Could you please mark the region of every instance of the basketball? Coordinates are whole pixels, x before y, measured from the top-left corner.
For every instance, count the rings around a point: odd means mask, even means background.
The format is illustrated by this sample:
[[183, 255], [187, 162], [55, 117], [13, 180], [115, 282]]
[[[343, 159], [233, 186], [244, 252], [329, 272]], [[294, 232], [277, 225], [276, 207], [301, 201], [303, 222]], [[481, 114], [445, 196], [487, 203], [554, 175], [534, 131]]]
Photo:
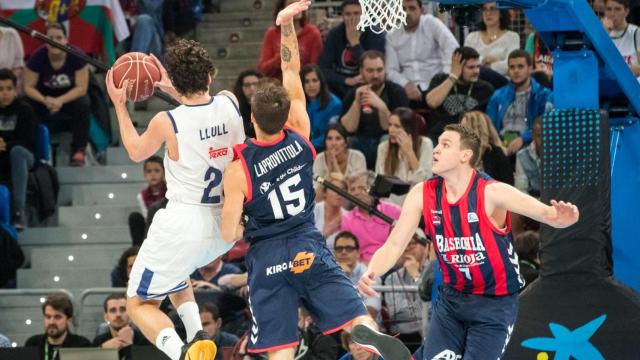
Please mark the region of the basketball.
[[137, 52], [130, 52], [119, 57], [112, 67], [113, 73], [113, 80], [116, 87], [121, 88], [124, 80], [129, 80], [127, 92], [127, 98], [132, 101], [137, 102], [144, 101], [153, 95], [154, 87], [154, 83], [160, 80], [161, 76], [160, 71], [149, 56], [143, 53]]

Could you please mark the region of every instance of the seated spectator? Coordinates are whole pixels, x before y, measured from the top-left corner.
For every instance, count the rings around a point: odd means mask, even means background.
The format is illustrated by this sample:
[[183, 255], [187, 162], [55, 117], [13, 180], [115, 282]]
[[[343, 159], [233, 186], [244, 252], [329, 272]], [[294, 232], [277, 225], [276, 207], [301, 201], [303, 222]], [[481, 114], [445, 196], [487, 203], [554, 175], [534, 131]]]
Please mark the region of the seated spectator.
[[330, 30], [326, 37], [324, 48], [319, 59], [319, 64], [327, 80], [329, 87], [338, 97], [342, 98], [351, 90], [363, 82], [359, 69], [359, 60], [363, 52], [371, 50], [385, 51], [385, 34], [375, 34], [369, 27], [362, 31], [356, 29], [362, 14], [361, 4], [356, 0], [343, 0], [341, 5], [342, 21]]
[[132, 246], [124, 251], [121, 256], [117, 264], [114, 268], [111, 273], [111, 281], [112, 287], [127, 287], [128, 282], [130, 274], [132, 268], [136, 258], [139, 251], [139, 246]]
[[490, 119], [485, 113], [478, 111], [466, 112], [460, 123], [473, 130], [478, 136], [480, 140], [480, 153], [478, 158], [478, 162], [475, 167], [478, 171], [483, 171], [496, 180], [504, 183], [513, 184], [513, 167], [511, 162], [506, 155], [506, 150]]
[[[424, 121], [409, 108], [401, 107], [393, 111], [389, 119], [389, 138], [381, 143], [378, 147], [375, 170], [376, 173], [395, 177], [412, 185], [422, 181], [432, 176], [431, 166], [432, 162], [433, 144], [430, 139], [419, 134], [419, 122]], [[393, 194], [389, 197], [389, 201], [399, 205], [404, 201], [405, 195], [400, 196]]]
[[[323, 46], [321, 33], [315, 25], [307, 22], [307, 14], [304, 12], [295, 17], [293, 22], [296, 33], [299, 46], [300, 58], [300, 66], [311, 64], [317, 64]], [[280, 79], [282, 79], [280, 49], [280, 27], [275, 25], [268, 28], [263, 39], [259, 62], [257, 67], [265, 76]], [[274, 14], [274, 21], [279, 12], [287, 6], [295, 2], [297, 0], [278, 0]]]
[[[360, 261], [360, 245], [356, 236], [352, 233], [348, 231], [342, 231], [336, 235], [334, 245], [330, 249], [334, 252], [337, 264], [338, 263], [343, 271], [356, 287], [362, 275], [366, 272], [367, 267], [364, 263]], [[375, 319], [381, 308], [381, 302], [379, 297], [363, 295], [365, 305], [370, 315]]]
[[484, 111], [490, 98], [493, 94], [494, 88], [487, 82], [479, 78], [480, 70], [479, 54], [475, 49], [468, 47], [457, 48], [452, 56], [451, 74], [441, 73], [432, 78], [425, 100], [429, 107], [434, 110], [429, 114], [427, 134], [435, 145], [438, 141], [438, 138], [442, 133], [445, 126], [449, 124], [458, 123], [463, 113], [473, 110]]
[[540, 159], [542, 148], [542, 118], [538, 117], [534, 122], [532, 131], [533, 141], [526, 147], [520, 150], [516, 155], [515, 174], [515, 187], [521, 191], [535, 197], [539, 197], [541, 189], [541, 167]]
[[[366, 171], [366, 162], [365, 157], [360, 151], [347, 148], [347, 142], [348, 136], [346, 131], [342, 125], [337, 123], [328, 125], [324, 138], [324, 151], [318, 154], [316, 159], [313, 164], [313, 177], [319, 176], [325, 178], [338, 176], [347, 177]], [[318, 191], [316, 183], [316, 198], [318, 201], [322, 200], [322, 192]]]
[[603, 23], [605, 28], [616, 47], [630, 68], [635, 77], [640, 76], [639, 50], [640, 46], [640, 36], [638, 36], [638, 26], [627, 22], [628, 14], [629, 16], [631, 0], [605, 0], [605, 13], [606, 17]]
[[[24, 69], [24, 50], [21, 38], [16, 30], [8, 27], [0, 26], [0, 48], [3, 50], [0, 54], [0, 69], [10, 69], [14, 74], [16, 78], [21, 81], [23, 69]], [[17, 88], [21, 90], [21, 87]]]
[[464, 46], [474, 48], [480, 55], [480, 60], [482, 65], [493, 70], [502, 75], [506, 75], [508, 70], [507, 61], [507, 57], [512, 51], [520, 48], [520, 36], [515, 32], [508, 30], [509, 20], [508, 10], [499, 10], [495, 2], [482, 4], [482, 20], [479, 25], [480, 30], [472, 32], [466, 37]]
[[186, 38], [191, 39], [195, 38], [195, 31], [197, 24], [197, 20], [194, 15], [194, 0], [163, 0], [164, 2], [163, 6], [162, 21], [164, 28], [165, 40], [165, 44], [169, 45], [174, 42], [177, 38]]
[[210, 339], [214, 341], [218, 349], [215, 360], [223, 360], [223, 354], [229, 351], [223, 349], [233, 349], [236, 345], [239, 339], [236, 335], [231, 334], [221, 330], [222, 322], [219, 309], [217, 305], [209, 302], [209, 303], [200, 304], [198, 307], [203, 330], [206, 332]]
[[376, 50], [370, 50], [363, 53], [359, 65], [364, 85], [350, 91], [346, 96], [343, 102], [342, 115], [340, 122], [348, 132], [354, 134], [350, 142], [350, 147], [360, 151], [365, 155], [367, 168], [374, 169], [377, 147], [381, 138], [388, 129], [388, 119], [392, 111], [401, 106], [408, 107], [409, 103], [407, 96], [401, 86], [391, 81], [386, 79], [384, 54]]
[[[322, 233], [326, 240], [326, 244], [329, 249], [333, 249], [335, 238], [340, 229], [342, 216], [347, 212], [342, 206], [343, 202], [342, 197], [328, 188], [322, 186], [316, 191], [322, 194], [323, 201], [317, 202], [314, 209], [315, 226]], [[335, 173], [331, 173], [325, 180], [336, 186], [346, 191], [347, 187], [346, 182], [342, 176], [335, 176]]]
[[525, 46], [525, 50], [532, 56], [533, 62], [533, 72], [532, 76], [542, 85], [551, 89], [553, 88], [553, 54], [544, 43], [537, 32], [533, 32], [528, 37]]
[[151, 0], [120, 0], [131, 34], [131, 38], [125, 45], [127, 51], [134, 52], [141, 52], [147, 54], [153, 54], [158, 58], [162, 60], [164, 43], [163, 14], [163, 1]]
[[[379, 218], [370, 214], [367, 210], [356, 207], [342, 216], [341, 228], [354, 234], [359, 241], [361, 252], [361, 260], [367, 265], [376, 250], [384, 244], [391, 230], [391, 225]], [[373, 198], [368, 194], [369, 184], [369, 173], [359, 174], [347, 179], [349, 193], [365, 203], [369, 204], [373, 204]], [[377, 205], [377, 210], [390, 217], [397, 220], [399, 217], [401, 208], [398, 205], [382, 200]]]
[[12, 344], [10, 339], [6, 336], [2, 334], [0, 334], [0, 348], [8, 348], [12, 347]]
[[532, 142], [532, 128], [533, 120], [542, 115], [553, 108], [551, 90], [542, 86], [531, 77], [532, 67], [532, 58], [525, 50], [515, 50], [508, 57], [510, 83], [494, 92], [490, 100], [486, 111], [507, 147], [507, 155], [514, 155], [522, 148]]
[[103, 304], [104, 310], [104, 319], [109, 328], [109, 331], [98, 335], [93, 339], [92, 346], [97, 347], [118, 349], [119, 359], [132, 360], [131, 345], [151, 345], [140, 331], [131, 325], [130, 320], [127, 314], [126, 305], [127, 300], [125, 294], [113, 294], [106, 297]]
[[[72, 132], [71, 159], [71, 166], [85, 166], [85, 150], [88, 141], [90, 120], [90, 102], [87, 92], [89, 81], [89, 69], [87, 64], [80, 59], [50, 45], [44, 45], [34, 52], [28, 61], [24, 74], [24, 89], [39, 120], [47, 126], [52, 133], [69, 130]], [[60, 23], [49, 23], [46, 27], [46, 36], [64, 45], [68, 44], [66, 30]], [[82, 50], [71, 45], [77, 52]]]
[[520, 234], [517, 238], [515, 242], [516, 251], [518, 255], [519, 259], [520, 272], [525, 280], [525, 287], [531, 284], [534, 280], [538, 278], [540, 270], [539, 248], [540, 244], [539, 232], [529, 230]]
[[307, 106], [307, 111], [311, 124], [311, 133], [310, 140], [317, 151], [323, 150], [324, 142], [324, 137], [328, 124], [337, 122], [341, 114], [342, 102], [340, 99], [329, 91], [325, 78], [317, 65], [309, 64], [303, 67], [301, 71], [301, 80], [305, 94]]
[[411, 108], [426, 108], [424, 101], [424, 92], [428, 87], [432, 79], [437, 74], [450, 72], [452, 52], [459, 46], [454, 36], [444, 23], [434, 16], [427, 14], [423, 14], [423, 6], [421, 0], [403, 0], [403, 9], [407, 12], [406, 25], [402, 28], [392, 30], [386, 34], [386, 58], [389, 80], [398, 84], [404, 88], [406, 95], [411, 101]]
[[227, 264], [222, 261], [222, 257], [218, 257], [218, 258], [206, 265], [196, 270], [190, 277], [192, 281], [192, 286], [196, 289], [202, 288], [205, 289], [215, 289], [220, 288], [219, 280], [222, 276], [230, 274], [241, 274], [242, 272], [239, 268], [232, 264]]
[[17, 80], [15, 75], [10, 69], [0, 69], [0, 180], [6, 180], [10, 177], [12, 186], [13, 210], [13, 223], [18, 230], [24, 229], [27, 224], [27, 217], [25, 211], [27, 190], [28, 172], [34, 165], [36, 160], [35, 155], [36, 148], [37, 120], [31, 106], [25, 101], [17, 97]]
[[[396, 292], [383, 293], [384, 300], [390, 320], [390, 332], [394, 334], [399, 334], [399, 337], [412, 353], [422, 344], [422, 313], [423, 303], [418, 293]], [[406, 247], [402, 256], [399, 260], [399, 268], [385, 275], [382, 280], [382, 285], [388, 285], [395, 288], [402, 288], [406, 286], [417, 285], [420, 281], [420, 277], [428, 260], [427, 239], [422, 232], [420, 235], [415, 234]]]
[[370, 352], [360, 345], [356, 344], [352, 339], [350, 334], [344, 330], [341, 334], [341, 345], [348, 353], [339, 358], [339, 360], [377, 360], [382, 358]]
[[59, 360], [59, 348], [91, 347], [91, 343], [87, 338], [70, 333], [70, 328], [73, 322], [73, 305], [69, 296], [64, 293], [53, 293], [48, 295], [42, 306], [44, 330], [45, 334], [34, 335], [26, 340], [24, 347], [37, 347], [39, 352], [38, 359], [53, 360]]
[[134, 212], [129, 215], [129, 228], [133, 246], [141, 246], [143, 241], [146, 236], [146, 220], [150, 207], [164, 199], [167, 188], [165, 178], [163, 160], [161, 157], [154, 155], [144, 161], [143, 170], [145, 182], [149, 185], [137, 195], [137, 200], [140, 207], [140, 212]]
[[237, 99], [238, 99], [239, 109], [243, 119], [243, 122], [246, 138], [255, 138], [256, 134], [251, 119], [251, 100], [257, 89], [260, 79], [263, 78], [263, 74], [255, 69], [250, 69], [241, 72], [238, 76], [233, 91]]
[[317, 326], [309, 313], [304, 307], [300, 306], [298, 310], [298, 328], [300, 335], [300, 341], [297, 347], [294, 355], [294, 359], [299, 360], [334, 360], [337, 356], [338, 345], [331, 334], [323, 334]]

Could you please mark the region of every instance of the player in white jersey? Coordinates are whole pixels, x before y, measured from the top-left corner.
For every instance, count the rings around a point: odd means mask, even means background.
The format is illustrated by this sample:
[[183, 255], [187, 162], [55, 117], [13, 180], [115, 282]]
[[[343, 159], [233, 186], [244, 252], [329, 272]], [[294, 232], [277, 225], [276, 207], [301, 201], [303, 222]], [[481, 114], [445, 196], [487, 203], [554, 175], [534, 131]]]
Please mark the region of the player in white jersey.
[[629, 23], [625, 20], [629, 14], [630, 6], [629, 0], [607, 0], [605, 6], [605, 13], [606, 17], [603, 22], [605, 27], [608, 32], [610, 37], [626, 62], [636, 77], [640, 76], [640, 67], [638, 51], [640, 48], [640, 34], [638, 34], [638, 26]]
[[[233, 158], [232, 147], [246, 140], [236, 97], [231, 92], [223, 91], [212, 97], [208, 94], [214, 69], [207, 51], [194, 41], [180, 40], [167, 49], [166, 58], [167, 70], [154, 58], [162, 74], [161, 80], [155, 85], [183, 104], [173, 110], [156, 114], [142, 135], [137, 134], [126, 108], [125, 82], [120, 90], [114, 86], [111, 70], [107, 75], [106, 84], [117, 114], [122, 142], [132, 160], [138, 162], [152, 155], [165, 145], [165, 166], [168, 206], [156, 214], [130, 274], [127, 293], [127, 310], [133, 321], [148, 339], [173, 360], [191, 359], [213, 360], [217, 350], [215, 345], [202, 330], [199, 313], [189, 278], [192, 272], [228, 251], [232, 245], [223, 241], [220, 232], [222, 200], [222, 173]], [[188, 344], [184, 345], [176, 332], [170, 319], [158, 309], [161, 301], [168, 296], [186, 327]]]

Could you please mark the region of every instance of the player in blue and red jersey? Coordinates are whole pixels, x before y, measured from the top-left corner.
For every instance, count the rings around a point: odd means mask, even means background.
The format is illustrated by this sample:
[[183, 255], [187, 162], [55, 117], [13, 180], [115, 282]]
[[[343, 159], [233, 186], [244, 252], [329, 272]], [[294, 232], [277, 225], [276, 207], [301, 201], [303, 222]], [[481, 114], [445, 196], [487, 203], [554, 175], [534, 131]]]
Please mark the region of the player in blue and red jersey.
[[[485, 174], [474, 170], [472, 165], [477, 162], [480, 146], [479, 138], [471, 130], [459, 125], [447, 125], [433, 153], [433, 173], [439, 175], [415, 186], [405, 200], [400, 218], [385, 244], [374, 254], [368, 269], [359, 282], [359, 288], [364, 294], [375, 295], [371, 287], [376, 275], [386, 273], [401, 255], [416, 229], [422, 215], [432, 240], [443, 275], [443, 282], [425, 343], [414, 356], [416, 360], [447, 359], [499, 359], [506, 347], [517, 316], [517, 296], [524, 283], [520, 273], [510, 228], [509, 211], [520, 214], [557, 228], [567, 227], [577, 222], [579, 215], [577, 207], [570, 203], [551, 201], [550, 207], [508, 185], [495, 181]], [[382, 340], [377, 334], [370, 332], [355, 340], [373, 345]]]
[[[292, 18], [308, 8], [310, 0], [301, 0], [288, 6], [278, 14], [276, 23], [281, 26], [281, 53], [283, 85], [260, 84], [252, 100], [252, 118], [256, 132], [256, 139], [250, 139], [233, 149], [238, 159], [228, 166], [224, 177], [223, 238], [230, 242], [242, 237], [251, 243], [245, 259], [248, 270], [249, 302], [252, 318], [248, 342], [248, 352], [267, 352], [269, 359], [293, 360], [299, 339], [298, 324], [298, 306], [303, 305], [312, 316], [316, 325], [326, 334], [344, 329], [348, 331], [364, 324], [375, 328], [375, 321], [370, 317], [358, 292], [339, 266], [328, 248], [322, 235], [314, 226], [314, 191], [312, 170], [315, 151], [309, 140], [310, 126], [303, 89], [299, 76], [300, 66], [297, 40]], [[400, 341], [392, 337], [373, 332], [383, 340], [373, 350], [392, 360], [408, 360], [412, 356]], [[244, 212], [244, 229], [239, 224]]]

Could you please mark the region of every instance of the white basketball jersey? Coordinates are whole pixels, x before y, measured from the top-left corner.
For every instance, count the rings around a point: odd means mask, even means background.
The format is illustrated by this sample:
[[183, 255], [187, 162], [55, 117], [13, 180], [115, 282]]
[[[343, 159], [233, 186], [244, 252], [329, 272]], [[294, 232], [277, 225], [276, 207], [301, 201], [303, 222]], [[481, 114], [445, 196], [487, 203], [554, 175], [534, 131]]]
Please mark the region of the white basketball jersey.
[[636, 42], [638, 26], [632, 24], [628, 24], [627, 28], [620, 34], [610, 34], [610, 36], [615, 45], [628, 65], [636, 65], [639, 63], [637, 53], [638, 50]]
[[193, 106], [182, 105], [173, 110], [167, 112], [173, 124], [177, 140], [179, 155], [178, 161], [171, 160], [166, 151], [164, 161], [167, 189], [166, 198], [171, 201], [214, 207], [222, 207], [223, 200], [222, 189], [222, 175], [226, 167], [233, 159], [233, 146], [244, 142], [245, 136], [242, 119], [238, 109], [233, 101], [225, 95], [217, 95], [207, 104]]

